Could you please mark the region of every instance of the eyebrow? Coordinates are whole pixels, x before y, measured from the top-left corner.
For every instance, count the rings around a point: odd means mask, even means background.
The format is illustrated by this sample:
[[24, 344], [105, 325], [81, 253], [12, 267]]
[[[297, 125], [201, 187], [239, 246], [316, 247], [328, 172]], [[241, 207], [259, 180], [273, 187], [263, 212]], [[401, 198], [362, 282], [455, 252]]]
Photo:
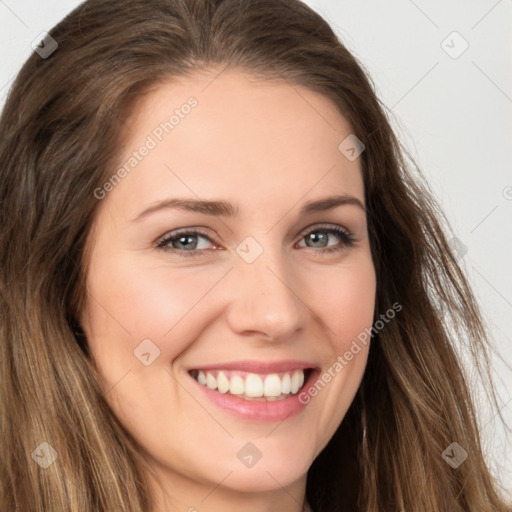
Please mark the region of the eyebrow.
[[[137, 221], [155, 212], [166, 209], [176, 209], [215, 216], [230, 217], [235, 217], [239, 215], [240, 211], [238, 207], [234, 206], [230, 203], [222, 200], [216, 201], [174, 198], [171, 198], [160, 201], [144, 210], [131, 221]], [[329, 210], [340, 206], [349, 205], [357, 206], [366, 212], [365, 206], [358, 198], [348, 195], [338, 195], [336, 196], [331, 196], [316, 200], [309, 201], [301, 208], [300, 213], [302, 215]]]

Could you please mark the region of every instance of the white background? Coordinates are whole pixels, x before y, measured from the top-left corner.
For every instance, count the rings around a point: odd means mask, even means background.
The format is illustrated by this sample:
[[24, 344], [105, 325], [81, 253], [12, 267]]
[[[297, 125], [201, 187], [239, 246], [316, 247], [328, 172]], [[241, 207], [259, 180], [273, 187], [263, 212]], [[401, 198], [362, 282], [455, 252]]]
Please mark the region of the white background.
[[[395, 0], [384, 2], [373, 0], [305, 0], [331, 24], [341, 39], [370, 72], [380, 97], [391, 110], [392, 120], [399, 136], [422, 169], [447, 215], [456, 236], [468, 251], [461, 259], [475, 290], [497, 349], [505, 361], [512, 365], [512, 274], [511, 270], [512, 238], [512, 0], [461, 0], [457, 1]], [[42, 31], [48, 31], [80, 2], [73, 0], [0, 0], [0, 107], [17, 72], [31, 51], [31, 43]], [[490, 464], [508, 491], [512, 495], [512, 442], [510, 433], [506, 434], [497, 417], [481, 406], [481, 421], [485, 447]], [[496, 355], [494, 362], [494, 370], [499, 388], [501, 413], [512, 428], [512, 373]], [[458, 56], [467, 43], [468, 49]]]

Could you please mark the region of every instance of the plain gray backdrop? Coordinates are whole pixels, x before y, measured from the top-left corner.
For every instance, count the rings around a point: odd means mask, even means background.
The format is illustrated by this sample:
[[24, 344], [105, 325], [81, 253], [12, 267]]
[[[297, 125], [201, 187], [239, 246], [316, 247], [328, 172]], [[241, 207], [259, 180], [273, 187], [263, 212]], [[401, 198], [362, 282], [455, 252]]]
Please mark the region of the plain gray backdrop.
[[[392, 121], [399, 137], [411, 153], [427, 178], [453, 229], [460, 258], [479, 300], [496, 347], [504, 361], [512, 365], [512, 171], [512, 0], [466, 0], [437, 2], [433, 0], [395, 0], [386, 2], [355, 0], [305, 0], [324, 17], [372, 76], [379, 96], [391, 111]], [[75, 0], [0, 0], [0, 109], [16, 74], [31, 51], [31, 43], [43, 32], [47, 32], [80, 2]], [[482, 397], [479, 405], [485, 450], [492, 468], [512, 496], [512, 441]], [[497, 355], [494, 362], [501, 411], [508, 424], [512, 427], [512, 373]]]

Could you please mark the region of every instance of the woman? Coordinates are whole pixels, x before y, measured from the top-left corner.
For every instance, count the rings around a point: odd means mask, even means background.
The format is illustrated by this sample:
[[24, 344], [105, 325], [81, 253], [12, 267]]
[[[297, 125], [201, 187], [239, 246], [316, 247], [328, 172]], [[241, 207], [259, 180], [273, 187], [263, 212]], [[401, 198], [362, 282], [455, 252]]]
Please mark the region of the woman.
[[5, 510], [141, 511], [224, 510], [499, 511], [507, 510], [483, 458], [473, 405], [458, 353], [460, 342], [469, 348], [493, 398], [485, 335], [476, 303], [441, 228], [441, 215], [425, 188], [411, 174], [365, 72], [319, 16], [297, 0], [156, 0], [86, 1], [53, 29], [18, 75], [1, 117], [1, 348], [2, 444], [0, 509]]

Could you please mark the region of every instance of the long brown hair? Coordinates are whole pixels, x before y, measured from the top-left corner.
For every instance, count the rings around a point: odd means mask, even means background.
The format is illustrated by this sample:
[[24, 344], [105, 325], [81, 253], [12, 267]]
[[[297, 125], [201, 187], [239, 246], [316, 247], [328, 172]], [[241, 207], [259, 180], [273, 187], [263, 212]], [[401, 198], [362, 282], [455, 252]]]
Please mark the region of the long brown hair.
[[[0, 122], [0, 358], [0, 510], [97, 512], [102, 511], [148, 512], [152, 507], [138, 444], [116, 418], [105, 399], [77, 317], [84, 300], [88, 236], [98, 202], [94, 192], [113, 172], [125, 119], [136, 100], [157, 83], [210, 66], [228, 67], [318, 91], [336, 104], [366, 148], [361, 154], [371, 247], [377, 275], [376, 317], [398, 300], [403, 310], [372, 338], [366, 373], [356, 396], [339, 429], [308, 471], [307, 496], [314, 512], [355, 511], [486, 512], [507, 510], [483, 457], [472, 393], [458, 353], [458, 344], [465, 346], [496, 404], [489, 367], [489, 344], [474, 297], [451, 249], [443, 217], [421, 177], [395, 137], [369, 77], [320, 16], [298, 0], [87, 0], [49, 32], [59, 47], [50, 55], [33, 54], [22, 68], [8, 96]], [[470, 455], [456, 470], [441, 455], [455, 441]], [[36, 462], [38, 457], [51, 461], [46, 468]]]

